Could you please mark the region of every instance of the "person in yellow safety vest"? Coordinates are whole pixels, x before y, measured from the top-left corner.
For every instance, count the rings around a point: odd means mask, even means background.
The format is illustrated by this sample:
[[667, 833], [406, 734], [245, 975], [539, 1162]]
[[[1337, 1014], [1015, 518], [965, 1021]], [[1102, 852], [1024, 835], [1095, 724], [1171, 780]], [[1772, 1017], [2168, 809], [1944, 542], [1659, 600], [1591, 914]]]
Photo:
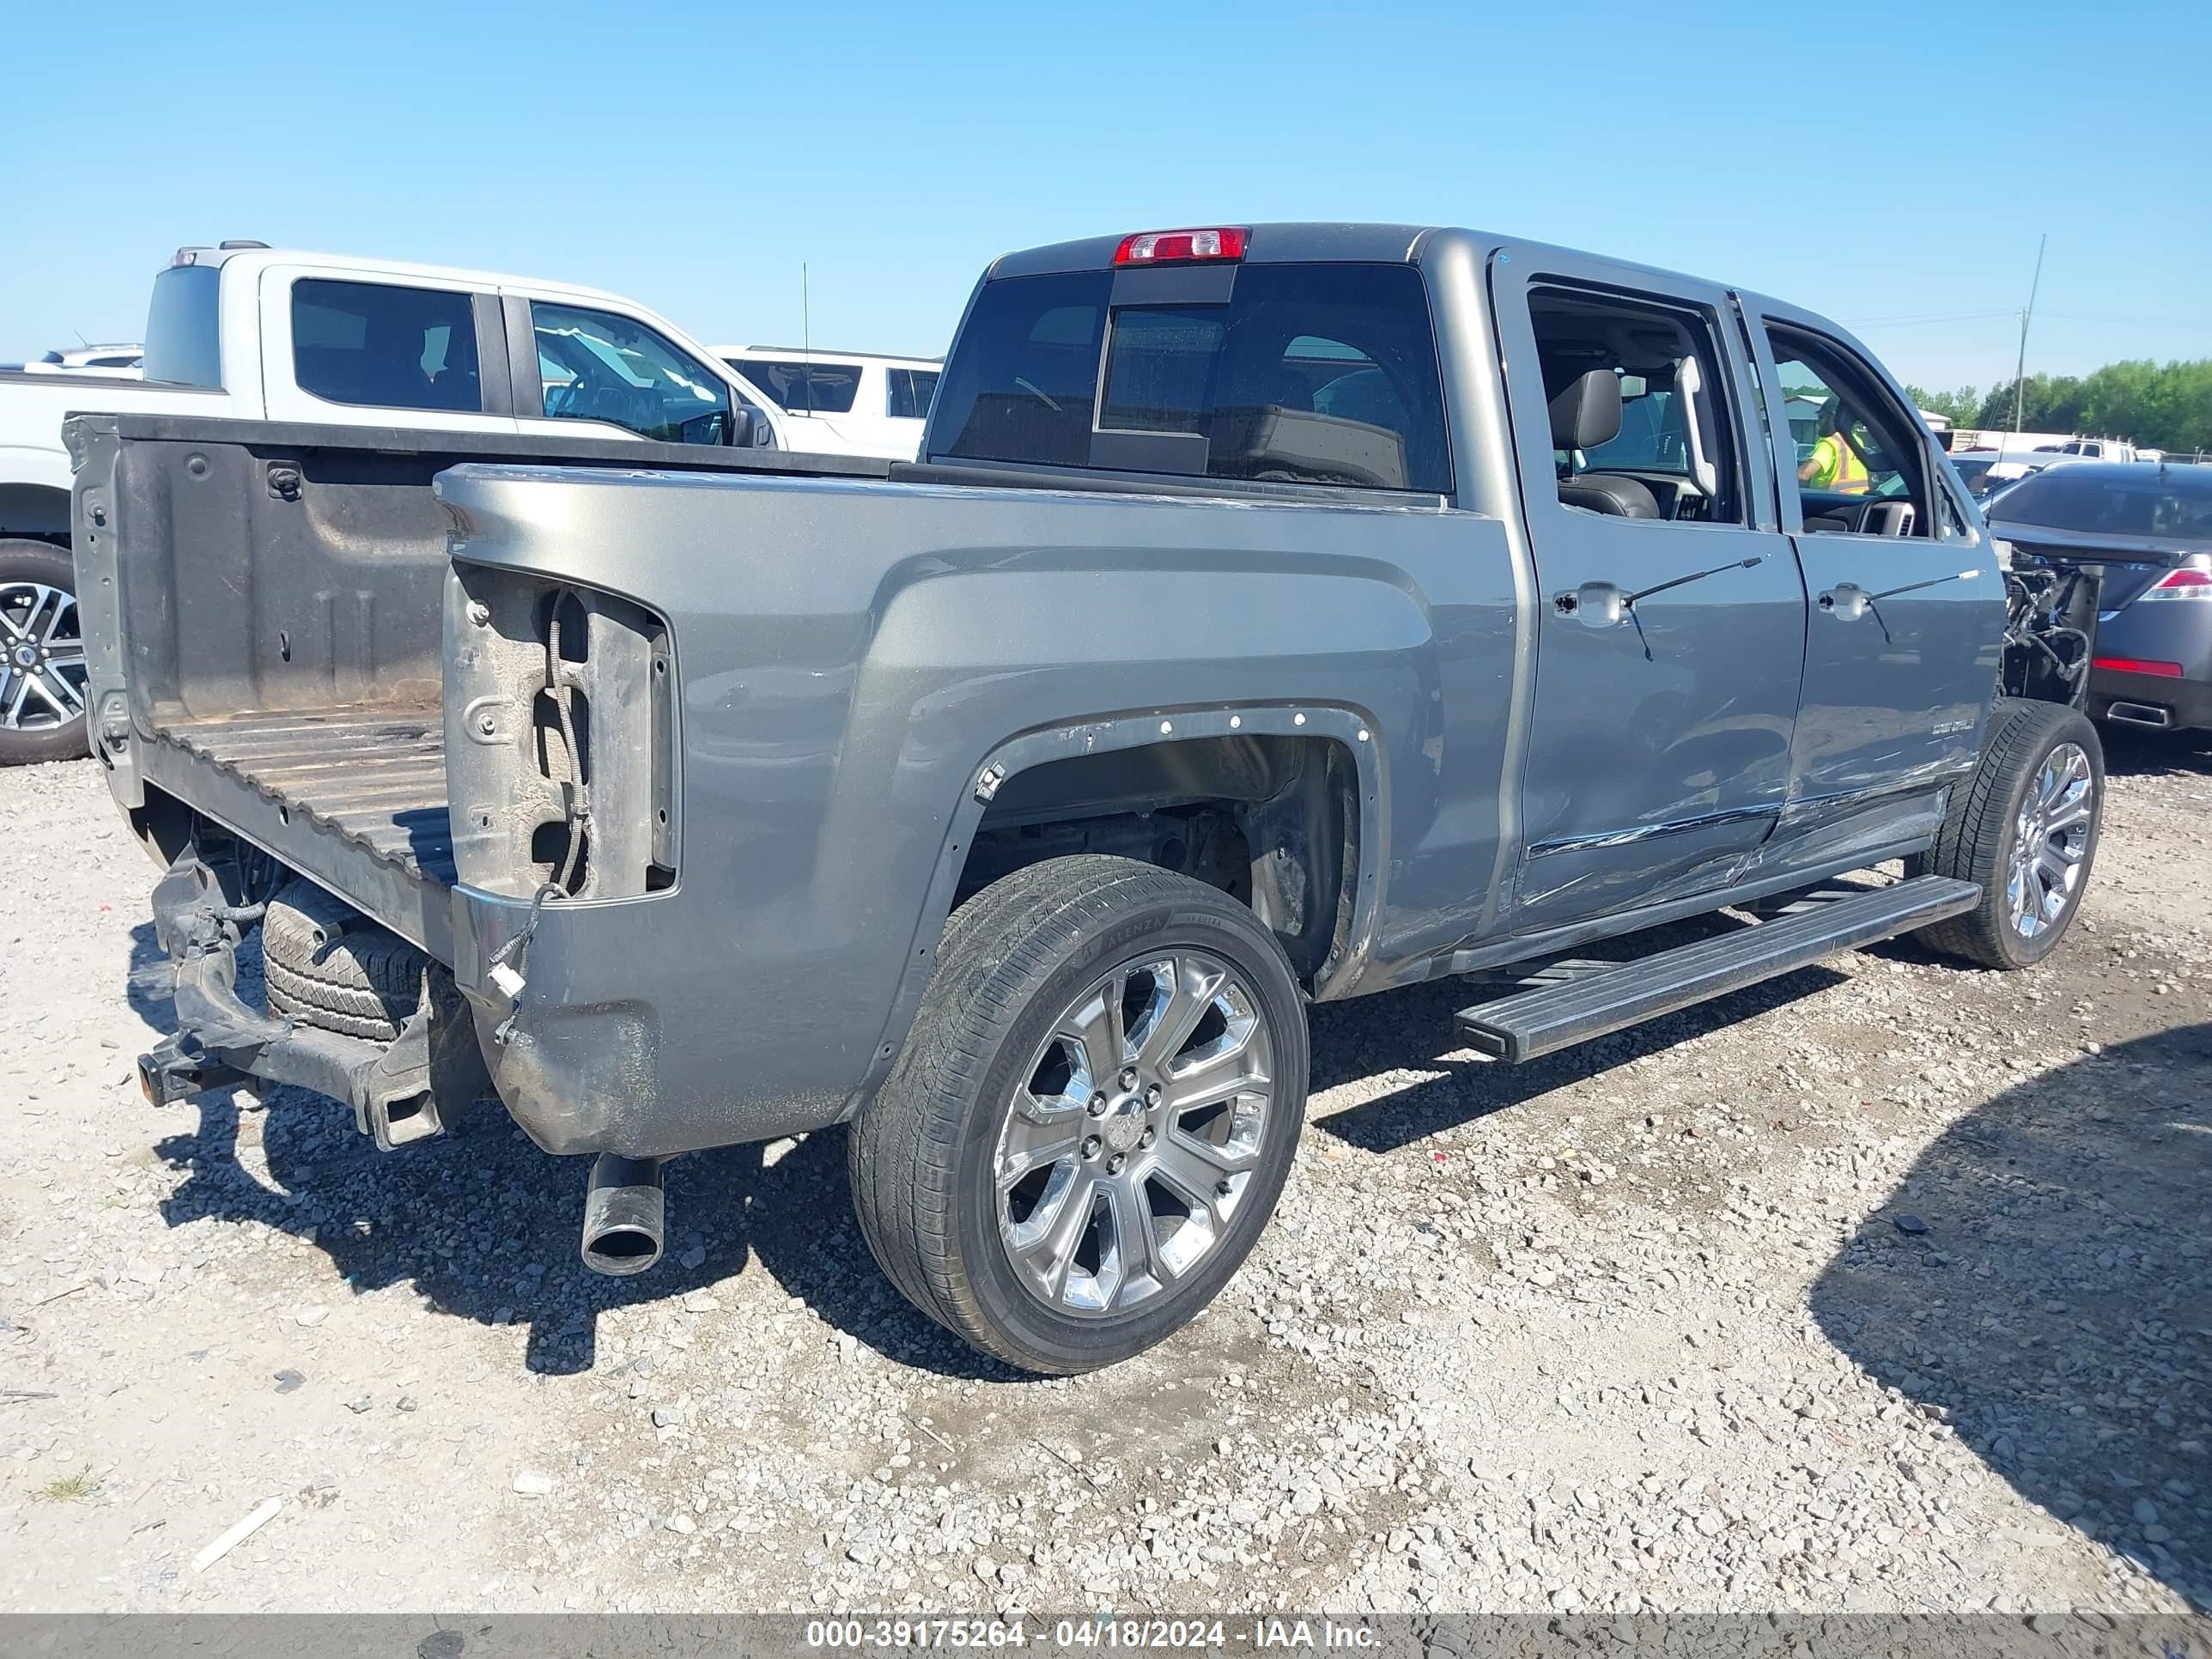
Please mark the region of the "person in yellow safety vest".
[[1832, 396], [1823, 404], [1819, 420], [1820, 438], [1797, 474], [1799, 483], [1812, 488], [1853, 495], [1866, 493], [1871, 482], [1863, 462], [1839, 429], [1842, 419], [1838, 398]]

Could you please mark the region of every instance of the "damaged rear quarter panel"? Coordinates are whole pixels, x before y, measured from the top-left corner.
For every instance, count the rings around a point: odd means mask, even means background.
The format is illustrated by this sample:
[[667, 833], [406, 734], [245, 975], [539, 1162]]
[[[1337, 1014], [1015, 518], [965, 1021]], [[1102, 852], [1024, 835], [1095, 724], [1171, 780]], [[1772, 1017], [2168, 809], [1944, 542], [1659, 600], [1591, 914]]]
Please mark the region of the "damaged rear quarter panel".
[[[1406, 922], [1446, 933], [1463, 920], [1467, 847], [1437, 845], [1439, 826], [1486, 823], [1491, 841], [1515, 619], [1502, 526], [1463, 511], [796, 479], [733, 481], [609, 471], [465, 466], [441, 476], [440, 491], [463, 525], [456, 560], [554, 577], [635, 598], [667, 621], [677, 683], [684, 854], [673, 888], [634, 898], [548, 907], [530, 946], [529, 997], [568, 1010], [623, 1009], [624, 1061], [610, 1069], [571, 1031], [513, 1073], [529, 1099], [502, 1094], [542, 1144], [662, 1154], [814, 1127], [847, 1115], [902, 1032], [951, 895], [943, 873], [981, 766], [1013, 739], [1105, 721], [1250, 707], [1335, 708], [1370, 726], [1389, 792], [1368, 866], [1388, 872], [1394, 901], [1374, 938], [1377, 957], [1404, 953]], [[458, 971], [465, 988], [480, 984], [482, 958], [520, 925], [517, 901], [463, 891]], [[1449, 776], [1493, 802], [1488, 813], [1440, 796], [1447, 740], [1465, 745]], [[1435, 909], [1455, 879], [1463, 914], [1447, 921]]]

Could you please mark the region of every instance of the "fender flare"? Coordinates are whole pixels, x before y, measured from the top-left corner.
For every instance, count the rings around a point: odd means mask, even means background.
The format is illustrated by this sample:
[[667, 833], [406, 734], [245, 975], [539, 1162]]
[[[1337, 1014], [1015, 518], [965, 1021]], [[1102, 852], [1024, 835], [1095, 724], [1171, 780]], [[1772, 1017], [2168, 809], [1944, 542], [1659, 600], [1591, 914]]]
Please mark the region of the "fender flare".
[[848, 1101], [842, 1117], [848, 1120], [877, 1091], [908, 1033], [930, 978], [969, 844], [990, 801], [1008, 777], [1046, 763], [1168, 742], [1236, 736], [1279, 736], [1334, 739], [1352, 757], [1358, 780], [1358, 858], [1347, 945], [1341, 957], [1325, 967], [1312, 1000], [1334, 1000], [1353, 993], [1371, 956], [1385, 884], [1388, 825], [1386, 763], [1376, 722], [1366, 712], [1345, 704], [1217, 705], [1201, 708], [1166, 708], [1030, 730], [996, 744], [967, 775], [966, 790], [951, 817], [896, 994], [862, 1082]]

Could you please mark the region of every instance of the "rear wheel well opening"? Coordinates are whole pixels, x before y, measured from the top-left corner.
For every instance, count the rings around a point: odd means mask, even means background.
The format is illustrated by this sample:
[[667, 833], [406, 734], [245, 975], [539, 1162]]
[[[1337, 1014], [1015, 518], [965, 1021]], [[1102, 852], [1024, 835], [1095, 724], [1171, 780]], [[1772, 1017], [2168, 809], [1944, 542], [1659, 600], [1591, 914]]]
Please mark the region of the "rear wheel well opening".
[[1008, 776], [993, 798], [965, 852], [953, 907], [1016, 870], [1053, 858], [1091, 852], [1127, 858], [1203, 881], [1249, 907], [1275, 933], [1300, 977], [1309, 987], [1348, 946], [1358, 866], [1358, 776], [1348, 746], [1332, 738], [1257, 735], [1189, 738], [1048, 762]]
[[70, 496], [68, 490], [45, 484], [28, 483], [0, 483], [0, 538], [38, 539], [66, 550], [70, 547]]

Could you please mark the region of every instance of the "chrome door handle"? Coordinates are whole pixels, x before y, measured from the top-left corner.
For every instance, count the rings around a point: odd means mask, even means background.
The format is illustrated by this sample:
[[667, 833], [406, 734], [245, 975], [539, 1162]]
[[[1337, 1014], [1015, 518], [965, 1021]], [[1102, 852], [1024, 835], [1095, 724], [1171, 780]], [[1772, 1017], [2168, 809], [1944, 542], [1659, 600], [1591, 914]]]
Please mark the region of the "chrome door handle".
[[1554, 610], [1561, 617], [1577, 620], [1594, 629], [1619, 626], [1630, 611], [1630, 599], [1618, 585], [1607, 581], [1585, 582], [1575, 589], [1561, 591], [1553, 597]]
[[1866, 591], [1853, 583], [1843, 582], [1819, 594], [1817, 603], [1821, 609], [1844, 621], [1855, 621], [1863, 617], [1869, 607], [1870, 597]]

